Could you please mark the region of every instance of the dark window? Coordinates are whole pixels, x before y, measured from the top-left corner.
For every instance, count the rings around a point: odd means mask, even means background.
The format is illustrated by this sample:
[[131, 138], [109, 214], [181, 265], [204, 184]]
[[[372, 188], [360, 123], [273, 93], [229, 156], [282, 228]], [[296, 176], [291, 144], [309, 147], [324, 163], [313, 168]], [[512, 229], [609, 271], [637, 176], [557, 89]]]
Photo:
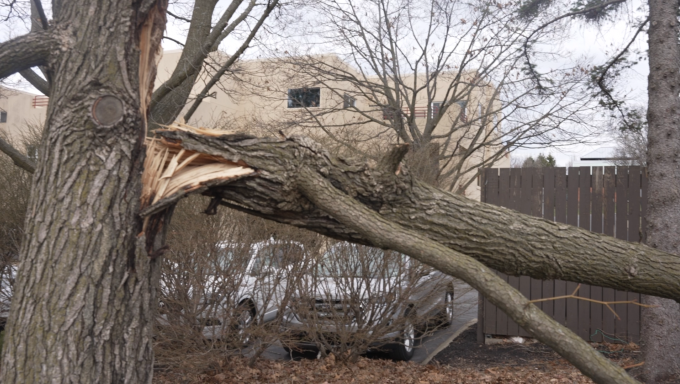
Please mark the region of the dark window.
[[434, 118], [438, 116], [440, 111], [440, 109], [443, 103], [441, 102], [433, 102], [432, 105], [432, 118]]
[[344, 99], [343, 108], [346, 109], [357, 106], [356, 105], [356, 99], [353, 97], [347, 94], [344, 94]]
[[6, 123], [7, 121], [7, 112], [3, 111], [1, 111], [0, 114], [0, 123]]
[[467, 113], [466, 115], [467, 109], [467, 101], [463, 100], [461, 101], [457, 101], [456, 104], [458, 104], [461, 108], [460, 114], [459, 117], [460, 121], [467, 123]]
[[288, 89], [288, 108], [318, 107], [320, 106], [320, 88], [301, 88], [297, 89]]

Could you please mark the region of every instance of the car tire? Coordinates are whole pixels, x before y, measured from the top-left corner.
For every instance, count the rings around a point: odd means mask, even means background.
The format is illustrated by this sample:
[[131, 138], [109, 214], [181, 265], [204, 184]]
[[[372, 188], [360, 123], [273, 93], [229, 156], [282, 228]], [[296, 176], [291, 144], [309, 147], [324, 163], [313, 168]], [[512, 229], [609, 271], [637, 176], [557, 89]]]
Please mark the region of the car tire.
[[235, 334], [237, 343], [245, 346], [249, 344], [251, 340], [251, 337], [249, 333], [249, 329], [256, 317], [256, 311], [254, 305], [250, 301], [242, 303], [238, 306], [235, 312], [235, 317], [236, 323], [234, 327]]
[[415, 352], [416, 329], [407, 312], [404, 318], [404, 324], [397, 342], [391, 345], [388, 352], [391, 359], [397, 361], [408, 361], [413, 357]]
[[283, 348], [288, 355], [289, 355], [292, 360], [299, 360], [302, 358], [312, 359], [318, 357], [319, 349], [314, 347], [298, 345], [288, 346], [284, 345]]
[[442, 326], [449, 326], [453, 324], [454, 316], [455, 312], [454, 311], [455, 307], [454, 306], [454, 293], [453, 288], [448, 288], [445, 294], [444, 301], [444, 307], [441, 311], [439, 317], [439, 324]]

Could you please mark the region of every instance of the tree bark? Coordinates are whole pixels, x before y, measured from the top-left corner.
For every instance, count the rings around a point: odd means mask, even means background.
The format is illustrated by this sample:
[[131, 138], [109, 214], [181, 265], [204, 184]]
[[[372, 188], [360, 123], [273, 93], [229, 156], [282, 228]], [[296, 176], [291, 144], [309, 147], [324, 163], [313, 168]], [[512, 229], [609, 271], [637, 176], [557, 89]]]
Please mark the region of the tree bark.
[[[397, 168], [379, 163], [380, 167], [356, 160], [334, 158], [316, 143], [307, 138], [295, 136], [287, 139], [255, 138], [242, 135], [225, 135], [217, 138], [176, 131], [166, 131], [159, 134], [187, 149], [222, 157], [257, 170], [256, 176], [242, 178], [226, 185], [211, 187], [204, 194], [222, 198], [224, 205], [272, 220], [305, 228], [338, 239], [371, 245], [371, 241], [328, 215], [301, 195], [293, 181], [302, 165], [313, 168], [326, 177], [338, 188], [394, 223], [422, 233], [432, 240], [456, 251], [474, 258], [487, 266], [510, 275], [525, 275], [540, 279], [559, 279], [648, 294], [680, 300], [680, 261], [676, 256], [636, 243], [630, 243], [574, 227], [520, 214], [511, 210], [482, 203], [449, 193], [417, 181], [407, 173], [384, 171]], [[143, 215], [154, 214], [183, 196], [183, 192], [160, 201], [143, 211]]]
[[[144, 158], [145, 114], [155, 69], [151, 56], [157, 52], [165, 23], [166, 0], [130, 2], [74, 0], [61, 4], [55, 29], [61, 31], [56, 39], [53, 31], [46, 35], [45, 42], [34, 42], [39, 47], [46, 43], [57, 44], [49, 49], [50, 61], [44, 62], [45, 52], [22, 68], [46, 63], [53, 76], [50, 104], [27, 217], [19, 271], [4, 343], [0, 383], [116, 383], [120, 382], [151, 383], [153, 369], [152, 331], [156, 284], [159, 277], [158, 260], [147, 256], [148, 248], [139, 216], [141, 185], [140, 177]], [[159, 224], [167, 222], [169, 212], [150, 219]], [[7, 42], [0, 56], [6, 56]], [[155, 225], [161, 232], [163, 225]]]
[[46, 64], [56, 47], [67, 48], [68, 44], [67, 41], [63, 41], [64, 37], [59, 30], [54, 30], [47, 32], [32, 32], [26, 35], [20, 36], [0, 44], [0, 79], [23, 70], [29, 69], [32, 67]]
[[[647, 224], [647, 241], [650, 246], [680, 256], [680, 197], [677, 193], [680, 189], [680, 96], [680, 47], [678, 43], [679, 28], [677, 14], [679, 4], [677, 0], [650, 0], [649, 57], [650, 72], [648, 84], [649, 103], [648, 110], [648, 152], [647, 156], [649, 177]], [[645, 359], [644, 373], [647, 384], [680, 378], [680, 304], [676, 301], [650, 296], [643, 296], [643, 302], [656, 306], [652, 308], [644, 308], [642, 312], [642, 346]]]
[[614, 364], [574, 333], [558, 323], [531, 302], [522, 294], [496, 275], [494, 271], [475, 260], [429, 239], [423, 233], [407, 229], [386, 219], [337, 189], [325, 178], [307, 167], [302, 166], [298, 173], [296, 184], [305, 196], [318, 207], [330, 214], [340, 222], [355, 230], [376, 246], [392, 249], [410, 256], [430, 265], [447, 274], [462, 279], [480, 292], [533, 336], [556, 351], [597, 383], [609, 384], [637, 383], [622, 368]]

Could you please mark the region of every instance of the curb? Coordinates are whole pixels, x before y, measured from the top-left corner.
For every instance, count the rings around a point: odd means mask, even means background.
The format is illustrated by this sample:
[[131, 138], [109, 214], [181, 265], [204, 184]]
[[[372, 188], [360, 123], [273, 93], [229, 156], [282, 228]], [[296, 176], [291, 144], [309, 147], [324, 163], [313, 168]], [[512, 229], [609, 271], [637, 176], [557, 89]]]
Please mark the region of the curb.
[[469, 321], [463, 325], [446, 340], [442, 343], [432, 352], [419, 364], [423, 365], [427, 365], [437, 354], [450, 345], [450, 343], [467, 329], [474, 324], [478, 322], [476, 318]]

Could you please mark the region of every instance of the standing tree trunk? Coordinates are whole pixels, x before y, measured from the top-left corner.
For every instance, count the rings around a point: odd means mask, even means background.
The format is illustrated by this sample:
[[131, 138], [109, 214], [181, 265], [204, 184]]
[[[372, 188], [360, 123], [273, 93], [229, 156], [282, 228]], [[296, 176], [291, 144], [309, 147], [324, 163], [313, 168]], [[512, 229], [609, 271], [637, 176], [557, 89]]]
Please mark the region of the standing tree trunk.
[[0, 383], [123, 383], [151, 383], [153, 362], [152, 333], [155, 287], [159, 272], [156, 259], [147, 256], [146, 236], [140, 236], [143, 223], [139, 217], [142, 167], [144, 159], [145, 115], [155, 75], [155, 58], [165, 24], [166, 0], [145, 0], [136, 2], [71, 0], [56, 8], [52, 26], [46, 32], [54, 40], [47, 57], [37, 60], [47, 65], [53, 79], [44, 135], [27, 216], [21, 259], [3, 352]]
[[[680, 256], [680, 196], [678, 192], [680, 188], [680, 96], [680, 47], [677, 42], [679, 29], [677, 15], [679, 5], [678, 0], [650, 0], [649, 58], [650, 70], [648, 90], [649, 94], [648, 121], [649, 125], [648, 140], [648, 156], [649, 186], [647, 224], [647, 241], [650, 246]], [[643, 296], [643, 301], [656, 307], [642, 309], [642, 337], [645, 360], [645, 376], [647, 384], [680, 377], [680, 306], [677, 301], [650, 296]]]

